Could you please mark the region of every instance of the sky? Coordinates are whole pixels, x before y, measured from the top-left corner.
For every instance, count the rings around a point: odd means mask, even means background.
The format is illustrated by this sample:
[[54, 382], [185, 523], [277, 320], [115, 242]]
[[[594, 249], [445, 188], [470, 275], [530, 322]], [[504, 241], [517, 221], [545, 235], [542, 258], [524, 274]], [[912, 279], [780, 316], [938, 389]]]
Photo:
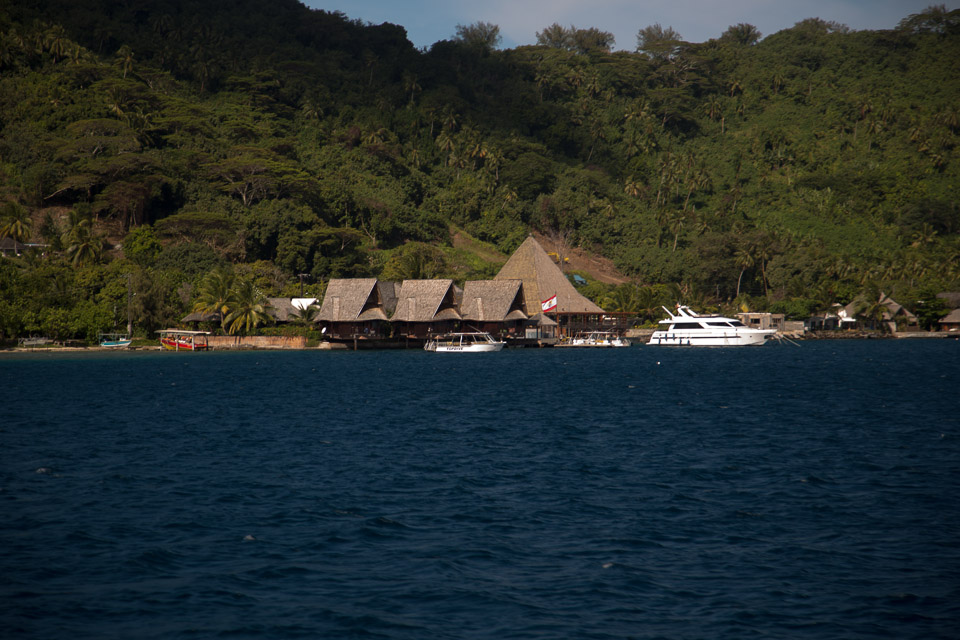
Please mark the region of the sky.
[[949, 10], [960, 8], [960, 0], [941, 1], [925, 0], [300, 0], [309, 8], [343, 12], [348, 18], [375, 24], [387, 22], [403, 26], [410, 41], [418, 48], [428, 48], [436, 42], [454, 37], [457, 24], [469, 25], [481, 21], [499, 25], [503, 49], [536, 43], [536, 33], [554, 23], [581, 28], [595, 27], [613, 34], [616, 41], [614, 50], [635, 50], [637, 33], [641, 28], [657, 23], [674, 29], [688, 42], [701, 42], [718, 37], [731, 25], [743, 22], [755, 25], [764, 37], [790, 27], [803, 19], [815, 17], [844, 24], [855, 30], [892, 29], [903, 18], [935, 4], [945, 4]]

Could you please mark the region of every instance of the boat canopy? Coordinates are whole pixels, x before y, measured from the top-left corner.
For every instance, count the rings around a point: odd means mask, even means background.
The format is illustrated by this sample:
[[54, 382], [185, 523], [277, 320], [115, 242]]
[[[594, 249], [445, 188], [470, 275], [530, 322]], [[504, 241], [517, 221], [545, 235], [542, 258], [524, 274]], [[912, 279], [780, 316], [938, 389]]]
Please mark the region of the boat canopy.
[[161, 334], [191, 335], [210, 335], [211, 332], [207, 331], [186, 330], [176, 329], [166, 329], [162, 330], [157, 330], [156, 333]]

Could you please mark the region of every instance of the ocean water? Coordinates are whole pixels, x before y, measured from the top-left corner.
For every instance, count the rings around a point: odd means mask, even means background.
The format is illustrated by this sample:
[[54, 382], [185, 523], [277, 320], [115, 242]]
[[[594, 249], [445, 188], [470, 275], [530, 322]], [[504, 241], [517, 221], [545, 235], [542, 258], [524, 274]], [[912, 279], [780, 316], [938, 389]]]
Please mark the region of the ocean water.
[[497, 354], [431, 354], [422, 352], [58, 353], [0, 356], [0, 635], [5, 638], [451, 638], [960, 638], [960, 342], [953, 340], [809, 342], [794, 346], [724, 349], [507, 350]]

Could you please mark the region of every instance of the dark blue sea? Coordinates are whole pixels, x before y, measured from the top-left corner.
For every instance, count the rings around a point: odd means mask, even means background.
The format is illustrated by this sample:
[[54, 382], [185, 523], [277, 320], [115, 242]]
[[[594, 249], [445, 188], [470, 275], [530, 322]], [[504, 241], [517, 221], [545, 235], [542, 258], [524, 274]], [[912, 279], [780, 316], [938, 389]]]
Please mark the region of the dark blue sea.
[[434, 354], [422, 352], [0, 353], [0, 635], [4, 638], [278, 638], [464, 639], [960, 638], [960, 344], [957, 340], [864, 340], [728, 349], [676, 349], [643, 346], [611, 350], [507, 350], [497, 354]]

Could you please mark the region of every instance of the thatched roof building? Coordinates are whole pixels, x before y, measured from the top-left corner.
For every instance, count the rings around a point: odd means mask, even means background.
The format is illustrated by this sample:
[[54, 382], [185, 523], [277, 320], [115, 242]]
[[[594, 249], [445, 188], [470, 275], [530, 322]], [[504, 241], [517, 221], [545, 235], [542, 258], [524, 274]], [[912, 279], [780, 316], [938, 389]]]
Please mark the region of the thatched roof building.
[[501, 322], [526, 320], [528, 316], [523, 312], [523, 303], [522, 282], [518, 280], [485, 280], [481, 281], [467, 281], [464, 286], [460, 308], [460, 313], [464, 321], [483, 322]]
[[384, 288], [390, 296], [386, 301], [376, 278], [355, 278], [351, 279], [331, 279], [327, 286], [317, 321], [330, 323], [339, 322], [362, 322], [378, 320], [385, 322], [388, 318], [388, 306], [385, 302], [395, 302], [392, 285]]
[[538, 242], [531, 235], [518, 248], [495, 276], [495, 280], [521, 280], [526, 314], [531, 317], [541, 311], [541, 302], [557, 295], [557, 314], [604, 314], [603, 309], [579, 293]]
[[449, 320], [461, 321], [461, 316], [457, 311], [457, 298], [453, 281], [449, 279], [434, 279], [430, 280], [404, 280], [397, 295], [397, 305], [392, 322], [427, 323]]

